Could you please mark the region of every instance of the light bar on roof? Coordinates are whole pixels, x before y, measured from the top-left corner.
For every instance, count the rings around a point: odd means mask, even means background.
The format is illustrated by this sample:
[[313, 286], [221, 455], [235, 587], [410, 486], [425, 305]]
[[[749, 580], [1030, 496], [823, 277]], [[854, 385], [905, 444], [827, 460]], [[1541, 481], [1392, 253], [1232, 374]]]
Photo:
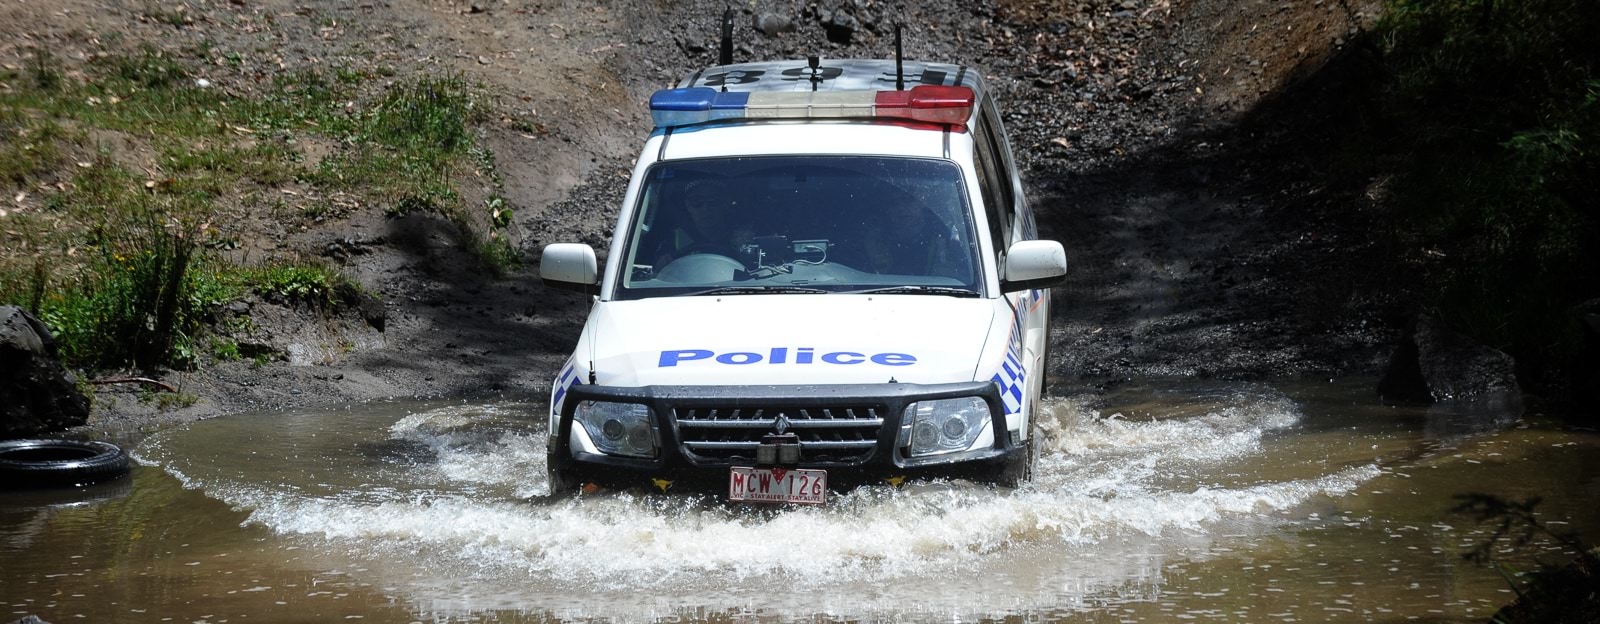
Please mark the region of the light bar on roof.
[[657, 128], [675, 127], [731, 119], [836, 118], [893, 118], [932, 123], [962, 125], [970, 115], [975, 97], [970, 87], [957, 86], [919, 85], [905, 91], [746, 92], [723, 92], [707, 87], [658, 90], [650, 99], [653, 120]]

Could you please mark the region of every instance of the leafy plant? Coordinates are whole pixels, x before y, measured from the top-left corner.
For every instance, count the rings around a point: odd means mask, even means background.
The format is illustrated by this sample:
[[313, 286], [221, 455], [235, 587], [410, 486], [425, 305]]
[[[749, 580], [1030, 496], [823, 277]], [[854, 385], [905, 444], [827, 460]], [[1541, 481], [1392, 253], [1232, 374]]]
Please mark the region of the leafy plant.
[[1425, 280], [1430, 306], [1445, 321], [1516, 357], [1525, 380], [1558, 379], [1580, 343], [1572, 307], [1600, 294], [1600, 74], [1600, 4], [1581, 0], [1392, 0], [1378, 29], [1388, 83], [1378, 105], [1378, 126], [1388, 130], [1373, 150], [1399, 166], [1394, 201], [1403, 247], [1436, 250]]
[[249, 271], [245, 279], [256, 293], [264, 298], [281, 303], [298, 304], [327, 305], [335, 302], [341, 286], [350, 287], [348, 279], [334, 271], [320, 265], [301, 263], [278, 263]]
[[213, 338], [212, 343], [212, 353], [215, 358], [222, 361], [236, 361], [242, 358], [239, 348], [238, 343], [229, 339]]

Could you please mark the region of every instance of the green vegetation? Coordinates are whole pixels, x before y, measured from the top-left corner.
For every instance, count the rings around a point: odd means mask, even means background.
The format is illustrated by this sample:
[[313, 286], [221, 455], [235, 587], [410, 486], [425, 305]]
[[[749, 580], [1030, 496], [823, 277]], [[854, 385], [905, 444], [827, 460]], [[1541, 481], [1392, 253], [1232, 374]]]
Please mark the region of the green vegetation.
[[208, 227], [209, 205], [204, 192], [177, 184], [145, 186], [137, 175], [104, 159], [83, 170], [66, 189], [51, 196], [44, 212], [11, 216], [26, 234], [22, 238], [29, 244], [25, 258], [34, 268], [26, 276], [25, 297], [4, 297], [28, 305], [50, 325], [58, 338], [65, 361], [89, 368], [124, 366], [149, 367], [170, 363], [182, 365], [192, 360], [189, 339], [209, 308], [222, 303], [228, 292], [211, 284], [209, 272], [197, 269], [196, 241]]
[[[467, 206], [454, 182], [493, 167], [492, 155], [476, 147], [473, 126], [485, 118], [480, 98], [460, 79], [423, 79], [386, 86], [350, 70], [288, 74], [249, 97], [198, 84], [183, 63], [154, 50], [132, 55], [91, 57], [79, 72], [66, 72], [48, 53], [37, 53], [28, 68], [0, 72], [0, 193], [0, 303], [23, 305], [43, 318], [57, 335], [65, 363], [83, 369], [190, 367], [203, 351], [225, 360], [246, 356], [217, 343], [198, 342], [222, 305], [251, 293], [285, 304], [323, 306], [352, 302], [363, 293], [352, 281], [323, 265], [268, 258], [249, 263], [225, 250], [236, 249], [250, 215], [299, 215], [308, 221], [345, 214], [325, 197], [340, 192], [397, 215], [419, 210], [453, 224], [463, 247], [496, 273], [516, 261], [504, 232], [510, 217], [497, 196], [493, 206]], [[309, 140], [336, 146], [320, 163], [306, 164], [302, 146]], [[285, 197], [314, 196], [283, 212]]]
[[392, 214], [400, 215], [419, 209], [447, 214], [460, 198], [450, 179], [472, 164], [464, 158], [473, 141], [469, 125], [481, 120], [481, 114], [466, 93], [465, 85], [458, 79], [427, 80], [390, 88], [373, 107], [328, 129], [354, 148], [324, 161], [312, 179], [326, 187], [368, 192], [389, 205]]
[[245, 284], [257, 294], [270, 301], [289, 304], [306, 304], [316, 306], [326, 306], [341, 302], [353, 302], [361, 293], [360, 288], [342, 274], [321, 264], [283, 262], [244, 271], [240, 274]]
[[213, 338], [212, 343], [212, 354], [217, 360], [224, 361], [236, 361], [242, 359], [242, 355], [237, 342], [229, 339], [217, 338]]
[[1404, 248], [1422, 250], [1436, 259], [1426, 281], [1430, 304], [1445, 321], [1517, 357], [1525, 382], [1557, 380], [1580, 344], [1573, 307], [1600, 294], [1600, 77], [1600, 4], [1583, 0], [1392, 0], [1378, 30], [1387, 82], [1377, 105], [1377, 150], [1398, 173], [1392, 186]]

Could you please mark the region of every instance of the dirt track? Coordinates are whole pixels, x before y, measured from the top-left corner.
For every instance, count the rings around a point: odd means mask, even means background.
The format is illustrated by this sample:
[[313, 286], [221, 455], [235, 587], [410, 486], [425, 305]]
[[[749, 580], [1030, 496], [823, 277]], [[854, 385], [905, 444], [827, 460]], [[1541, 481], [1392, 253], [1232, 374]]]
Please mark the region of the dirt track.
[[[907, 24], [907, 57], [975, 64], [991, 78], [1045, 234], [1067, 245], [1072, 280], [1057, 292], [1051, 367], [1057, 393], [1156, 375], [1256, 378], [1374, 374], [1392, 337], [1385, 298], [1369, 291], [1352, 259], [1362, 250], [1357, 224], [1326, 222], [1304, 207], [1333, 201], [1285, 146], [1284, 133], [1259, 129], [1314, 122], [1280, 106], [1268, 124], [1260, 111], [1318, 70], [1370, 16], [1355, 2], [1060, 0], [974, 7], [958, 2], [901, 4], [859, 1], [818, 4], [765, 2], [752, 4], [735, 19], [738, 59], [876, 57], [890, 54], [893, 22]], [[516, 1], [451, 2], [339, 0], [306, 7], [293, 2], [215, 1], [167, 5], [154, 17], [149, 3], [71, 0], [49, 9], [14, 3], [0, 9], [0, 61], [19, 64], [37, 46], [70, 60], [97, 51], [152, 45], [178, 53], [204, 43], [212, 59], [232, 54], [237, 64], [190, 62], [217, 87], [247, 93], [280, 72], [301, 68], [392, 68], [399, 76], [457, 74], [485, 86], [507, 118], [480, 126], [480, 142], [496, 155], [525, 262], [521, 271], [499, 281], [472, 273], [460, 250], [422, 220], [389, 218], [375, 205], [301, 231], [279, 231], [254, 243], [265, 251], [321, 253], [332, 245], [355, 244], [362, 253], [335, 255], [345, 270], [385, 300], [389, 319], [383, 333], [361, 347], [311, 366], [218, 363], [172, 376], [203, 400], [174, 414], [155, 415], [126, 400], [101, 413], [116, 429], [258, 408], [321, 405], [398, 396], [541, 396], [573, 343], [587, 307], [580, 297], [542, 289], [534, 273], [539, 247], [554, 241], [606, 242], [636, 146], [649, 130], [643, 102], [654, 89], [714, 60], [716, 23], [725, 4], [706, 1], [586, 6]], [[754, 32], [751, 21], [767, 13], [790, 19], [794, 29], [774, 36]], [[830, 42], [823, 22], [855, 24], [848, 44]], [[534, 132], [510, 118], [537, 121]]]

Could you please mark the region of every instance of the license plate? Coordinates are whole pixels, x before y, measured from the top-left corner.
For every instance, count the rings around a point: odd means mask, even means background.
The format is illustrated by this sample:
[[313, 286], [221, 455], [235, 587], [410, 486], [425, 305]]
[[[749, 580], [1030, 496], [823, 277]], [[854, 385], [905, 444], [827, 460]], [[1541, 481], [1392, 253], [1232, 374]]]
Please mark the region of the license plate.
[[827, 493], [827, 475], [825, 470], [754, 467], [733, 467], [730, 471], [729, 491], [728, 500], [736, 502], [823, 504]]

